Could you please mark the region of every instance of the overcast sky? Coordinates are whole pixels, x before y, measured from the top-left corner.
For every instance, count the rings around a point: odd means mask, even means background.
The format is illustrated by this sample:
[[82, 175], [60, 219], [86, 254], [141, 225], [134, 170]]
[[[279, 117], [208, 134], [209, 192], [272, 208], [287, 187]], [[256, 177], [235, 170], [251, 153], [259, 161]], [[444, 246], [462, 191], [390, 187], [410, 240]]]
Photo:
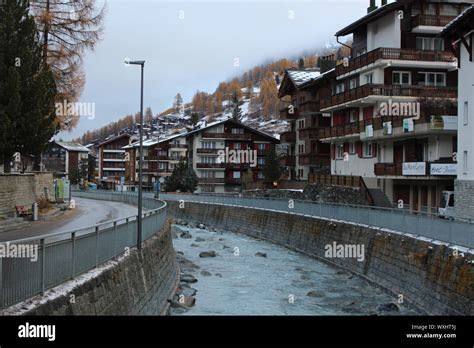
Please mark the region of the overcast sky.
[[[220, 82], [239, 75], [248, 69], [270, 60], [295, 56], [335, 43], [334, 32], [365, 14], [370, 0], [298, 0], [286, 1], [264, 0], [218, 1], [108, 0], [104, 36], [94, 52], [88, 52], [85, 58], [86, 83], [81, 102], [95, 103], [95, 119], [81, 118], [79, 126], [71, 132], [62, 133], [58, 136], [66, 140], [82, 135], [85, 131], [99, 128], [127, 114], [133, 114], [139, 110], [139, 86], [140, 71], [139, 66], [123, 66], [124, 58], [146, 60], [144, 106], [150, 106], [155, 114], [171, 106], [176, 93], [180, 92], [185, 101], [189, 101], [196, 90], [213, 92]], [[240, 67], [234, 67], [235, 57], [240, 61]]]

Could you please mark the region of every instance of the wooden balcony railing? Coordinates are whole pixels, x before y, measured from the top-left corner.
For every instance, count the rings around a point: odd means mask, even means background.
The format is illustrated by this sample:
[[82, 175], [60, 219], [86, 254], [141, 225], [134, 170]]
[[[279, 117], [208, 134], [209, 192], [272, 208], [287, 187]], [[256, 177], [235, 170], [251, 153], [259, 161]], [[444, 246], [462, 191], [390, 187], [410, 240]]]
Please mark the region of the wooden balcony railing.
[[242, 184], [241, 183], [241, 179], [235, 178], [228, 178], [228, 177], [224, 179], [225, 183], [225, 184], [238, 185]]
[[295, 143], [296, 141], [296, 133], [295, 131], [291, 131], [289, 132], [285, 132], [280, 135], [280, 143]]
[[300, 116], [301, 115], [313, 112], [319, 112], [320, 110], [320, 102], [318, 101], [311, 100], [300, 103], [298, 108]]
[[379, 96], [394, 97], [399, 96], [421, 98], [457, 98], [457, 88], [453, 87], [411, 86], [391, 85], [367, 84], [332, 96], [321, 101], [321, 108], [323, 109], [333, 107], [341, 104], [345, 104], [356, 100], [370, 96]]
[[403, 163], [377, 163], [375, 164], [374, 165], [374, 172], [376, 176], [401, 176], [402, 174]]
[[374, 63], [379, 60], [383, 59], [396, 60], [402, 60], [434, 62], [454, 62], [455, 55], [449, 51], [427, 51], [412, 49], [384, 48], [378, 48], [363, 55], [350, 59], [347, 65], [342, 64], [336, 65], [336, 76], [348, 73], [352, 71]]
[[319, 133], [321, 128], [319, 127], [305, 127], [307, 128], [300, 129], [299, 132], [299, 136], [300, 140], [315, 140], [319, 139]]
[[321, 169], [330, 167], [330, 154], [324, 155], [320, 155], [322, 154], [317, 155], [309, 153], [305, 154], [302, 154], [298, 156], [298, 161], [299, 165], [304, 166], [317, 166], [321, 168]]
[[201, 138], [221, 139], [226, 139], [245, 140], [249, 140], [253, 137], [251, 136], [253, 135], [244, 133], [244, 134], [223, 133], [222, 133], [203, 133]]
[[223, 170], [225, 167], [225, 163], [198, 163], [196, 164], [197, 168], [203, 168], [218, 169], [222, 168]]
[[[201, 148], [198, 148], [197, 151], [197, 153], [204, 154], [218, 154], [218, 152], [220, 149]], [[222, 148], [221, 150], [223, 150]]]
[[455, 17], [456, 16], [434, 15], [418, 14], [412, 18], [412, 28], [414, 28], [420, 26], [427, 26], [444, 27], [452, 21]]
[[198, 178], [199, 185], [200, 184], [217, 184], [224, 183], [224, 178]]

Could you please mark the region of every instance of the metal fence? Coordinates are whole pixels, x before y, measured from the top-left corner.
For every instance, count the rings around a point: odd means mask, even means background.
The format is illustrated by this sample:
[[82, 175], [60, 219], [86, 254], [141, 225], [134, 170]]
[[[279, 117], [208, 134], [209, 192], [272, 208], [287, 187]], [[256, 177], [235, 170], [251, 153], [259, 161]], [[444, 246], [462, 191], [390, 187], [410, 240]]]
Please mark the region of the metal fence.
[[[1, 243], [0, 247], [10, 250], [21, 248], [31, 251], [29, 255], [25, 250], [22, 257], [0, 257], [0, 308], [9, 306], [41, 293], [98, 266], [107, 261], [115, 258], [125, 252], [127, 248], [131, 248], [137, 246], [137, 215], [102, 223], [72, 231], [49, 234], [36, 237], [16, 240], [5, 243]], [[148, 239], [166, 223], [166, 202], [149, 197], [143, 197], [143, 207], [149, 210], [143, 213], [142, 228], [143, 240]], [[137, 204], [137, 194], [106, 192], [73, 192], [73, 197], [80, 197], [92, 199], [122, 202], [132, 204]], [[24, 256], [33, 255], [32, 250], [36, 250], [36, 261], [31, 257]]]
[[213, 203], [246, 207], [252, 207], [294, 213], [318, 217], [327, 218], [350, 222], [407, 233], [474, 249], [474, 223], [442, 219], [434, 215], [411, 211], [377, 207], [322, 203], [300, 200], [288, 200], [268, 198], [256, 198], [222, 195], [211, 195], [161, 194], [160, 198], [166, 200], [182, 200], [190, 202]]

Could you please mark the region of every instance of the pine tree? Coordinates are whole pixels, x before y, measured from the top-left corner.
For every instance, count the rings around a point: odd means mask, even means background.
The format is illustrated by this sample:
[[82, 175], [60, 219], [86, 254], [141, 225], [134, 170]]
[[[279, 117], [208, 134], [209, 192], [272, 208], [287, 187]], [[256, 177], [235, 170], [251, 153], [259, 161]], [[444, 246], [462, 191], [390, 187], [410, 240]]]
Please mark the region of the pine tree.
[[243, 103], [239, 98], [236, 92], [235, 91], [232, 97], [231, 102], [232, 119], [235, 121], [240, 122], [242, 115], [241, 107], [240, 107]]
[[34, 157], [34, 169], [39, 170], [41, 154], [58, 129], [55, 120], [56, 116], [54, 102], [56, 95], [56, 87], [52, 73], [48, 66], [43, 63], [41, 46], [34, 20], [29, 14], [29, 2], [25, 0], [18, 1], [7, 1], [0, 9], [0, 69], [5, 73], [7, 78], [0, 80], [0, 90], [4, 91], [0, 94], [0, 110], [3, 114], [1, 130], [1, 153], [6, 173], [10, 170], [10, 162], [12, 154], [17, 151], [22, 154], [23, 159]]
[[180, 161], [175, 167], [171, 175], [165, 180], [164, 187], [164, 192], [173, 192], [177, 191], [184, 192], [191, 192], [191, 193], [195, 191], [198, 183], [198, 179], [196, 174], [193, 168], [188, 165], [186, 161]]
[[264, 168], [263, 169], [263, 174], [266, 182], [275, 182], [279, 180], [281, 173], [281, 167], [280, 167], [278, 158], [275, 149], [274, 145], [270, 145], [269, 149], [267, 150]]

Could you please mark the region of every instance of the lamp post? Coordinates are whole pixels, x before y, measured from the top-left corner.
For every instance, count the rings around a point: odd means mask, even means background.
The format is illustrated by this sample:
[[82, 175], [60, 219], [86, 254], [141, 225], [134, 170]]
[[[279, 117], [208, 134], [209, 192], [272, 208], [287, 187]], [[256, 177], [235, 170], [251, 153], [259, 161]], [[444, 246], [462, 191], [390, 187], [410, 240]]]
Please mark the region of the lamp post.
[[139, 178], [138, 201], [138, 209], [137, 232], [137, 247], [140, 251], [142, 242], [142, 174], [143, 152], [143, 95], [144, 83], [143, 85], [144, 77], [144, 68], [145, 62], [144, 60], [136, 61], [130, 61], [126, 58], [125, 63], [127, 65], [141, 65], [141, 86], [140, 109], [140, 116], [139, 151]]

